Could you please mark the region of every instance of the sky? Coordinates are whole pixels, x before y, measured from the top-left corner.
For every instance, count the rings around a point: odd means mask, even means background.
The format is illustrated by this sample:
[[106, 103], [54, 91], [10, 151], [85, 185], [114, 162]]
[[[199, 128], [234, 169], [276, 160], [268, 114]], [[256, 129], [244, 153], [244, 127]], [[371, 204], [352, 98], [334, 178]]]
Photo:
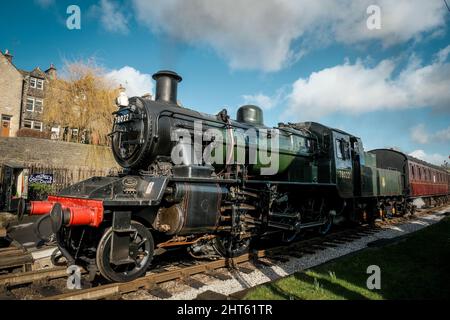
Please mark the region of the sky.
[[[101, 0], [21, 0], [3, 2], [0, 14], [0, 50], [9, 49], [18, 68], [31, 70], [38, 66], [44, 70], [53, 62], [61, 74], [66, 62], [93, 59], [104, 69], [107, 76], [126, 87], [129, 96], [153, 93], [155, 87], [150, 75], [162, 69], [174, 70], [183, 77], [178, 98], [184, 106], [203, 112], [215, 114], [225, 107], [233, 117], [242, 104], [256, 104], [263, 108], [265, 125], [274, 127], [280, 122], [295, 122], [314, 121], [343, 130], [362, 138], [366, 150], [378, 148], [394, 148], [435, 164], [442, 164], [450, 156], [450, 11], [443, 0], [336, 0], [226, 0], [137, 0], [123, 1]], [[79, 7], [79, 28], [74, 28], [77, 16], [71, 5]]]

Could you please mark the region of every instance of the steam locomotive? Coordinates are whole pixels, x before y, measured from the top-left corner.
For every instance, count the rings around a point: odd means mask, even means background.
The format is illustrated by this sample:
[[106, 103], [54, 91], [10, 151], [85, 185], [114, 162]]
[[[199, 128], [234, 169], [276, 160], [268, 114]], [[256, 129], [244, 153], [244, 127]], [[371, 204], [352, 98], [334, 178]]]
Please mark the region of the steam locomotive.
[[[152, 76], [156, 83], [155, 101], [141, 97], [127, 98], [123, 93], [119, 99], [111, 136], [113, 156], [123, 169], [122, 173], [105, 177], [94, 177], [71, 186], [44, 201], [19, 204], [18, 214], [44, 215], [49, 214], [59, 249], [70, 264], [82, 265], [93, 273], [99, 272], [107, 280], [121, 282], [130, 281], [144, 274], [150, 265], [157, 249], [185, 246], [193, 257], [236, 256], [248, 251], [254, 238], [277, 237], [285, 242], [293, 241], [304, 229], [313, 229], [322, 234], [328, 233], [332, 225], [344, 221], [370, 221], [386, 212], [404, 214], [414, 212], [413, 198], [425, 195], [412, 192], [409, 176], [406, 172], [410, 160], [391, 150], [364, 151], [362, 140], [348, 133], [313, 122], [279, 124], [275, 129], [264, 126], [262, 109], [252, 105], [242, 106], [237, 112], [236, 120], [232, 120], [225, 109], [216, 115], [205, 114], [177, 105], [177, 87], [182, 78], [173, 71], [161, 71]], [[434, 173], [440, 177], [429, 182], [440, 186], [427, 195], [434, 202], [447, 202], [449, 177], [448, 172], [433, 166]]]

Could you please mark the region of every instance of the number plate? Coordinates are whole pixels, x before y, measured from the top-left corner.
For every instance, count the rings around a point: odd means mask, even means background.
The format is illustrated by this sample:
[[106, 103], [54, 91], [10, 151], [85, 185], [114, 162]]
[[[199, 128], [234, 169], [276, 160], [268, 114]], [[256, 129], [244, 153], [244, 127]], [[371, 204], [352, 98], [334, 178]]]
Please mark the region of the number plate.
[[130, 113], [128, 112], [126, 113], [117, 115], [115, 119], [116, 123], [117, 124], [121, 124], [130, 121], [132, 118]]

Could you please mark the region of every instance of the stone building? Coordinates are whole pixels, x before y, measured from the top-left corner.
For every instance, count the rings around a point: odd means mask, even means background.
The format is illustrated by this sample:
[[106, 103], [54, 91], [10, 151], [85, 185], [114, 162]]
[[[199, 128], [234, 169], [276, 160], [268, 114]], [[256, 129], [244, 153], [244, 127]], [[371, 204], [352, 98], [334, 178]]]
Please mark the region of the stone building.
[[23, 83], [23, 77], [20, 71], [13, 65], [13, 56], [6, 49], [5, 53], [0, 52], [0, 119], [1, 123], [0, 132], [0, 137], [15, 137], [20, 127], [21, 112]]
[[45, 95], [49, 80], [57, 78], [57, 71], [53, 64], [44, 72], [38, 67], [31, 71], [20, 70], [16, 68], [13, 62], [13, 57], [7, 49], [4, 54], [0, 52], [0, 90], [1, 94], [0, 101], [0, 113], [1, 127], [0, 136], [7, 137], [15, 137], [20, 129], [40, 131], [50, 131], [43, 122], [43, 115], [45, 111]]
[[43, 122], [43, 115], [45, 108], [45, 94], [49, 80], [56, 78], [56, 69], [52, 64], [48, 70], [43, 71], [38, 67], [30, 72], [22, 70], [20, 70], [23, 76], [23, 92], [21, 110], [22, 108], [21, 117], [21, 122], [20, 127], [22, 128], [31, 129], [39, 131], [43, 131], [47, 130]]

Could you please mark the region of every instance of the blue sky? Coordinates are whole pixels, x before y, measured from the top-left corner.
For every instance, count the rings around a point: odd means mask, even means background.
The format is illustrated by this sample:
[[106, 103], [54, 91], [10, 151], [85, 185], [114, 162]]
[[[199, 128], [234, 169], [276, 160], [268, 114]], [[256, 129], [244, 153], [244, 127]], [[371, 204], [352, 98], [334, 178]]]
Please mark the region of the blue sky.
[[[101, 0], [87, 1], [22, 0], [4, 2], [0, 14], [0, 50], [10, 49], [17, 67], [29, 70], [37, 66], [46, 69], [52, 61], [60, 70], [66, 61], [94, 58], [114, 80], [125, 85], [129, 94], [143, 94], [154, 90], [150, 75], [160, 69], [173, 69], [185, 78], [179, 89], [179, 99], [186, 107], [213, 114], [225, 106], [233, 116], [238, 106], [247, 103], [258, 104], [264, 108], [265, 124], [273, 126], [280, 122], [316, 121], [345, 130], [362, 138], [366, 149], [393, 147], [435, 163], [442, 163], [450, 153], [450, 14], [442, 0], [414, 0], [406, 1], [368, 0], [312, 1], [283, 0], [209, 1], [196, 0], [146, 1], [142, 0], [124, 1]], [[70, 30], [66, 27], [67, 7], [74, 4], [81, 8], [81, 30]], [[367, 12], [368, 7], [374, 4], [380, 8], [380, 29], [368, 29], [367, 22], [375, 11]]]

